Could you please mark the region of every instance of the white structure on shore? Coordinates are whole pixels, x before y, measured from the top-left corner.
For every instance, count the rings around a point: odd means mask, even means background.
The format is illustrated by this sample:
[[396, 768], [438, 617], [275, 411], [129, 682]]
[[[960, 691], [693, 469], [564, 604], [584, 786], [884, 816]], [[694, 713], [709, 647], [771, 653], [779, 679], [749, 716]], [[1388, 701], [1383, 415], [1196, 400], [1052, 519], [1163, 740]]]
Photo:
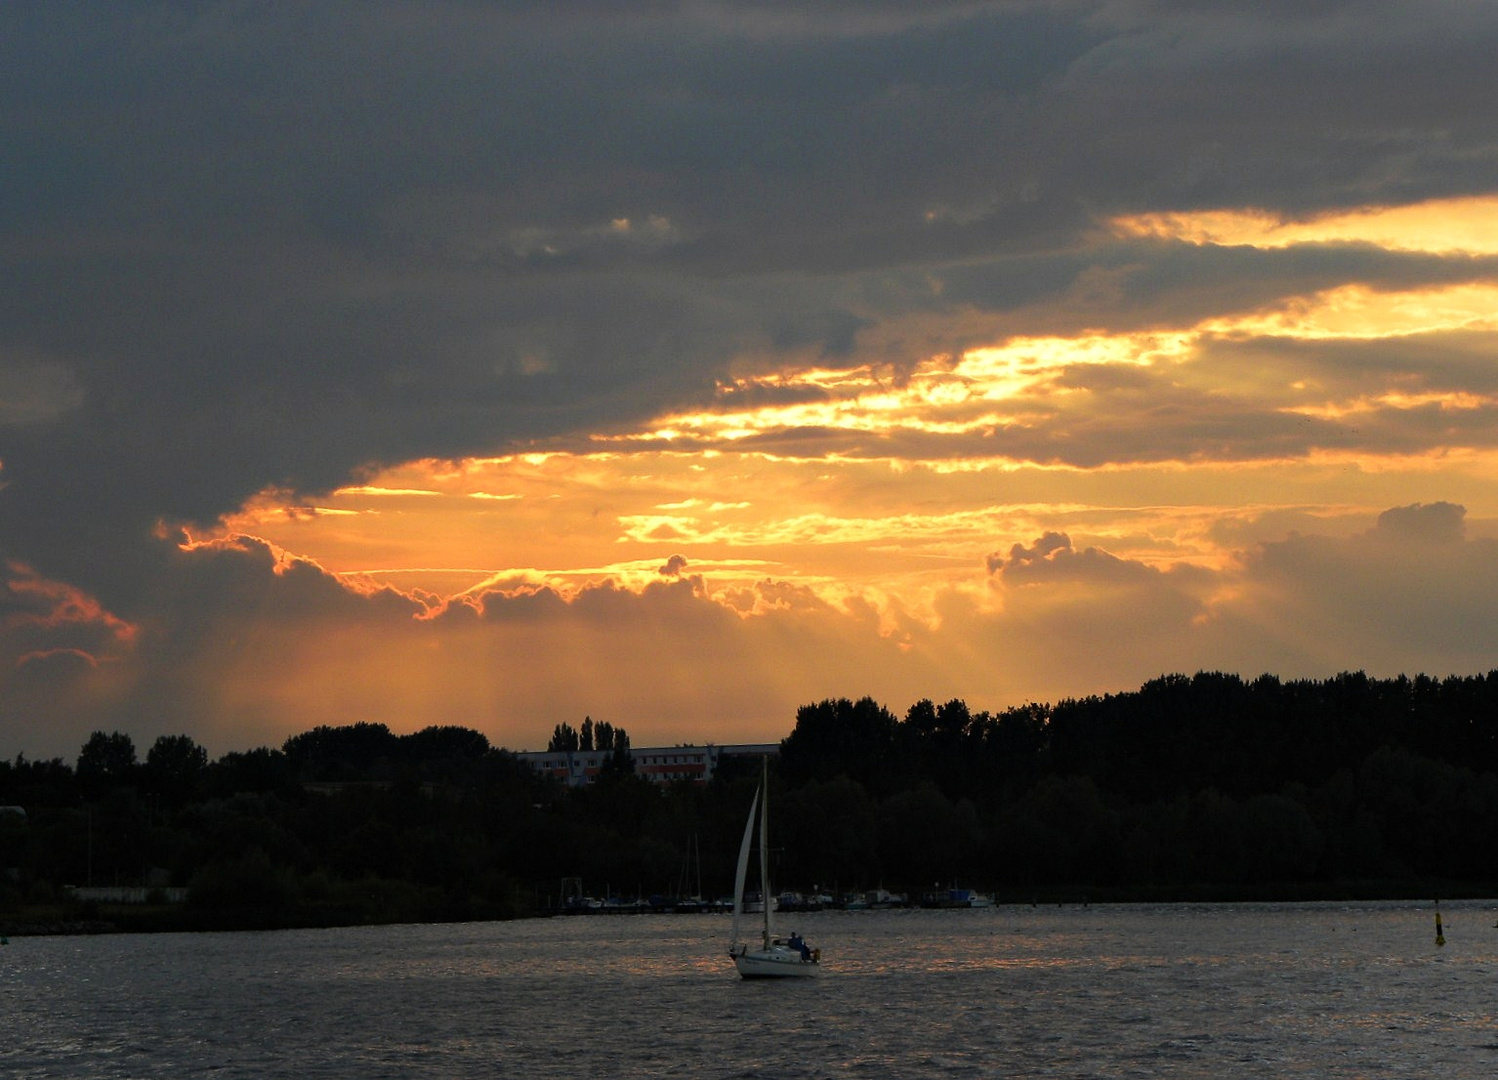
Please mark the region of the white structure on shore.
[[[687, 745], [629, 749], [636, 775], [656, 783], [687, 782], [706, 783], [712, 779], [722, 759], [730, 757], [757, 757], [779, 754], [779, 743], [764, 744], [704, 745]], [[563, 780], [568, 786], [577, 787], [591, 783], [611, 755], [611, 751], [522, 751], [514, 755], [537, 771]]]

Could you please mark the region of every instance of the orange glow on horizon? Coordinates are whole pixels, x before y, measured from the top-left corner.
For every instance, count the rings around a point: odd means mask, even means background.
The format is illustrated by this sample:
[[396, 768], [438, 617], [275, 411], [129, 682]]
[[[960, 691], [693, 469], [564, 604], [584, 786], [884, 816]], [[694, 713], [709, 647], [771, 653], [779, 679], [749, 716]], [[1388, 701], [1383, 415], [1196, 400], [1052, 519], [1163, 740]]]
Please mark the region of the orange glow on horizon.
[[[1263, 622], [1280, 599], [1247, 582], [1255, 549], [1306, 532], [1353, 545], [1385, 509], [1442, 499], [1462, 504], [1472, 533], [1498, 536], [1498, 450], [1483, 435], [1486, 414], [1498, 411], [1498, 389], [1463, 377], [1486, 363], [1487, 337], [1498, 331], [1498, 282], [1466, 281], [1379, 291], [1360, 281], [1266, 299], [1255, 308], [1140, 329], [1014, 334], [896, 366], [855, 353], [843, 368], [802, 356], [770, 371], [768, 355], [743, 356], [708, 407], [667, 411], [633, 428], [583, 432], [488, 457], [416, 460], [369, 471], [325, 495], [267, 490], [182, 549], [264, 550], [276, 573], [323, 572], [426, 632], [421, 658], [370, 630], [308, 639], [285, 701], [330, 697], [342, 709], [421, 708], [426, 680], [450, 665], [485, 673], [490, 637], [525, 655], [566, 655], [586, 671], [527, 671], [537, 703], [568, 699], [591, 678], [619, 688], [619, 708], [650, 712], [667, 686], [691, 696], [729, 673], [700, 658], [699, 634], [733, 634], [733, 664], [765, 659], [765, 689], [787, 692], [844, 665], [853, 672], [919, 661], [930, 671], [968, 672], [1002, 661], [1063, 670], [1065, 659], [1046, 659], [1047, 627], [1126, 655], [1109, 630], [1156, 604], [1200, 638]], [[1368, 243], [1403, 251], [1498, 252], [1498, 198], [1351, 213], [1292, 223], [1249, 212], [1152, 216], [1114, 222], [1118, 235], [1210, 244]], [[395, 677], [389, 701], [328, 688], [327, 670], [354, 672], [354, 655], [422, 673]], [[251, 659], [286, 648], [272, 637], [254, 644], [227, 692], [235, 702], [258, 700]], [[679, 646], [644, 661], [633, 649], [656, 638]], [[641, 663], [660, 664], [645, 686], [630, 682]], [[1154, 663], [1143, 631], [1134, 663]], [[783, 672], [788, 647], [806, 671]], [[514, 680], [482, 691], [497, 701]]]
[[[1210, 522], [1230, 505], [1208, 498], [1170, 513], [1193, 524], [1140, 526], [1139, 499], [1040, 500], [1010, 505], [973, 497], [995, 480], [1032, 489], [1154, 486], [1164, 476], [1186, 476], [1187, 460], [1103, 461], [1091, 466], [1019, 459], [984, 447], [994, 431], [1092, 423], [1100, 394], [1082, 373], [1120, 371], [1167, 389], [1207, 385], [1220, 400], [1226, 373], [1203, 363], [1206, 343], [1247, 333], [1328, 333], [1331, 323], [1373, 306], [1369, 291], [1351, 286], [1296, 303], [1294, 311], [1211, 321], [1189, 331], [1014, 340], [917, 365], [897, 381], [873, 367], [785, 373], [776, 385], [783, 391], [813, 388], [822, 400], [708, 412], [673, 415], [638, 433], [595, 437], [589, 451], [554, 450], [458, 461], [423, 460], [389, 468], [307, 506], [269, 490], [223, 521], [215, 544], [249, 532], [274, 546], [279, 574], [301, 552], [360, 591], [389, 586], [431, 605], [434, 597], [479, 604], [487, 591], [510, 596], [545, 588], [568, 602], [604, 581], [636, 592], [665, 579], [668, 557], [684, 556], [681, 574], [705, 577], [704, 595], [742, 612], [762, 609], [735, 599], [765, 580], [793, 580], [841, 609], [860, 595], [928, 621], [943, 591], [990, 596], [979, 571], [989, 551], [1028, 540], [1070, 515], [1097, 519], [1075, 538], [1163, 571], [1173, 566], [1223, 567], [1234, 557], [1211, 539]], [[1268, 417], [1292, 415], [1334, 424], [1427, 408], [1471, 412], [1495, 406], [1491, 397], [1394, 386], [1329, 395], [1302, 381], [1288, 385], [1247, 369], [1233, 391]], [[1255, 469], [1355, 467], [1368, 476], [1428, 470], [1429, 455], [1308, 445], [1301, 453], [1262, 456]], [[962, 452], [947, 458], [830, 453], [818, 438], [797, 442], [806, 427], [938, 440], [964, 440]], [[1458, 310], [1464, 317], [1480, 307], [1484, 290], [1467, 287], [1393, 299], [1380, 332], [1402, 333]], [[1464, 467], [1473, 477], [1498, 473], [1489, 453], [1473, 448]], [[749, 434], [776, 436], [777, 451], [734, 449]], [[1218, 465], [1238, 483], [1244, 464], [1228, 455]], [[706, 448], [661, 447], [662, 431]], [[1210, 461], [1194, 460], [1190, 474], [1205, 477]], [[493, 552], [492, 565], [475, 565], [477, 551]], [[729, 400], [749, 386], [741, 381], [725, 388]], [[1444, 449], [1440, 461], [1460, 460]]]

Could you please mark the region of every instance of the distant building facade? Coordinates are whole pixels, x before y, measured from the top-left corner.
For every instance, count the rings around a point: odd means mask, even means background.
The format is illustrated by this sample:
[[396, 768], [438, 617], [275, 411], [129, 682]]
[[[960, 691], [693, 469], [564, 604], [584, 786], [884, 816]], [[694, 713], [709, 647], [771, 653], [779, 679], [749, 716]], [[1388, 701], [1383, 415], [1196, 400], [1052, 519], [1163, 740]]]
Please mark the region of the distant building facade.
[[[659, 784], [678, 782], [708, 783], [724, 758], [778, 755], [779, 743], [764, 744], [704, 745], [683, 745], [667, 747], [633, 748], [629, 751], [636, 775]], [[537, 771], [557, 778], [572, 787], [584, 786], [592, 782], [611, 755], [611, 751], [522, 751], [515, 755]]]
[[66, 887], [66, 891], [79, 901], [117, 904], [184, 903], [187, 899], [189, 890], [185, 887], [137, 886], [113, 887]]

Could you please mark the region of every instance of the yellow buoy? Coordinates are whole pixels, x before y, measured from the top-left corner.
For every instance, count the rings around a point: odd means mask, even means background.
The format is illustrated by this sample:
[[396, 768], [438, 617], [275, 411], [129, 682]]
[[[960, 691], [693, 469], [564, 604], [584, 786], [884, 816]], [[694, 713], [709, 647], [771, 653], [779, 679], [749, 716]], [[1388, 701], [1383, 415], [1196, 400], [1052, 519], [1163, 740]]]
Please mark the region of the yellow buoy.
[[1436, 926], [1436, 935], [1435, 942], [1438, 947], [1445, 946], [1445, 940], [1443, 932], [1441, 915], [1438, 908], [1435, 915]]

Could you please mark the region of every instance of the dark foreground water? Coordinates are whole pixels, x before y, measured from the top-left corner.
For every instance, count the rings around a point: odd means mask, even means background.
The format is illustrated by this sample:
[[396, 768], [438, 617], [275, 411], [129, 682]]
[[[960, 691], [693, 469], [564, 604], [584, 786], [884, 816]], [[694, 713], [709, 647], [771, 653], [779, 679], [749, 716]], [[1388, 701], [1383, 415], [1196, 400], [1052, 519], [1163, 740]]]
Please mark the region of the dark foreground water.
[[0, 1077], [394, 1078], [399, 1077], [1399, 1077], [1456, 1079], [1498, 1076], [1498, 904], [1466, 903], [1443, 907], [1447, 946], [1437, 950], [1430, 905], [1158, 905], [816, 914], [786, 919], [823, 949], [826, 976], [806, 983], [744, 983], [724, 956], [729, 920], [719, 916], [619, 916], [504, 923], [255, 933], [12, 939], [0, 954]]

